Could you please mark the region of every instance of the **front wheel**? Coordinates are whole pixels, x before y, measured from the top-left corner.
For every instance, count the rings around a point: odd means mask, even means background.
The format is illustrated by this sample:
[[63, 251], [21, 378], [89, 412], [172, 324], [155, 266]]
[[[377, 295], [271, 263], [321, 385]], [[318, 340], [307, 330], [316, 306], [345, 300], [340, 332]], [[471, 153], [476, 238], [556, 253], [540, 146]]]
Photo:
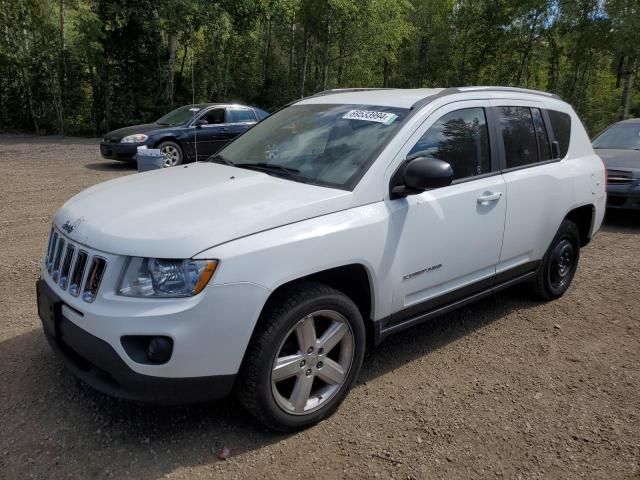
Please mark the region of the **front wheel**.
[[255, 417], [270, 428], [282, 431], [290, 431], [305, 428], [318, 422], [332, 414], [347, 395], [360, 371], [364, 355], [366, 337], [364, 323], [356, 305], [343, 293], [324, 285], [310, 282], [287, 288], [266, 307], [247, 352], [240, 374], [237, 392], [240, 400]]
[[157, 149], [158, 148], [162, 154], [164, 154], [165, 158], [164, 167], [170, 167], [180, 165], [183, 161], [184, 156], [182, 148], [176, 143], [172, 141], [164, 141], [158, 145]]
[[552, 300], [561, 297], [568, 289], [576, 272], [580, 253], [580, 239], [578, 227], [571, 221], [566, 219], [562, 223], [543, 259], [538, 271], [535, 284], [537, 296], [545, 300]]

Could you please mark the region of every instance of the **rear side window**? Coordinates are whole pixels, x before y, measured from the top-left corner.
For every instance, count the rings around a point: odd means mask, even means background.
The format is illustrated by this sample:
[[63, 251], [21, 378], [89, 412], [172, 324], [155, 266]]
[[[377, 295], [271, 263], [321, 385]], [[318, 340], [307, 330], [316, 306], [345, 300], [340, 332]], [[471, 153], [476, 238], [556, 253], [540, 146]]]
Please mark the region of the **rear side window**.
[[415, 158], [423, 156], [431, 156], [447, 162], [451, 165], [454, 173], [454, 179], [470, 177], [490, 172], [491, 168], [487, 127], [484, 108], [468, 108], [458, 110], [445, 114], [428, 129], [408, 154], [408, 158]]
[[565, 113], [553, 110], [547, 110], [553, 132], [555, 136], [555, 140], [559, 142], [560, 152], [560, 158], [564, 158], [568, 152], [571, 132], [571, 116]]
[[549, 139], [542, 116], [540, 109], [536, 108], [532, 108], [531, 111], [533, 118], [538, 144], [539, 156], [541, 161], [546, 161], [551, 159], [551, 151]]
[[538, 162], [538, 149], [535, 129], [530, 109], [527, 107], [498, 107], [500, 126], [504, 144], [507, 169], [525, 166]]
[[256, 117], [252, 110], [246, 109], [228, 109], [227, 113], [228, 115], [228, 123], [233, 123], [256, 122]]

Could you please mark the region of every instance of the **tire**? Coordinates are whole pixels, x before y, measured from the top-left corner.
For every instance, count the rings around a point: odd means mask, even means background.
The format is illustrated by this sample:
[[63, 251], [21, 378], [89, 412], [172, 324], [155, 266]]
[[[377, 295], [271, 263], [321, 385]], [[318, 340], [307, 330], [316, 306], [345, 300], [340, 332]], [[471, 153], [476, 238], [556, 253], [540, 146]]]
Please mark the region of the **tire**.
[[184, 158], [184, 153], [180, 145], [175, 142], [171, 141], [162, 141], [157, 147], [161, 152], [167, 156], [167, 158], [165, 161], [165, 167], [170, 167], [179, 165], [183, 162]]
[[328, 286], [313, 282], [305, 282], [286, 288], [267, 304], [261, 316], [245, 356], [239, 375], [236, 391], [237, 397], [249, 412], [269, 428], [280, 431], [293, 431], [306, 428], [330, 416], [345, 398], [359, 374], [364, 356], [366, 335], [363, 319], [356, 305], [344, 294]]
[[578, 228], [572, 221], [565, 219], [560, 226], [539, 267], [535, 281], [535, 290], [538, 297], [544, 300], [553, 300], [559, 298], [568, 290], [577, 269], [580, 253], [580, 237]]

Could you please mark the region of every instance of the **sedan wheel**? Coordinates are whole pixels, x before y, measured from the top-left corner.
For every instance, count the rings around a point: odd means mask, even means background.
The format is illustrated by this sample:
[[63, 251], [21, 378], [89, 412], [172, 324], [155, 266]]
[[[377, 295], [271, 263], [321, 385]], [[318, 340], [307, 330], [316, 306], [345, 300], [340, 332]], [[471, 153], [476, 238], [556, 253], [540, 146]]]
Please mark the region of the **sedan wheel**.
[[165, 156], [164, 165], [166, 167], [170, 167], [180, 165], [182, 162], [183, 157], [183, 153], [179, 145], [173, 142], [164, 142], [158, 146], [161, 153]]

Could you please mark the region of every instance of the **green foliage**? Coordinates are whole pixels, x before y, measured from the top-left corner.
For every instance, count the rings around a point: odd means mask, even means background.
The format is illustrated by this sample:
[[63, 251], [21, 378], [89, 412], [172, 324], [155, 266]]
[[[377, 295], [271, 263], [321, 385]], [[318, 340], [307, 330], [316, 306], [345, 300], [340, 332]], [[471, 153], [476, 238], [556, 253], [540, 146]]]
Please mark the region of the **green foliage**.
[[556, 92], [575, 106], [592, 135], [620, 117], [626, 105], [630, 115], [640, 116], [640, 94], [634, 75], [640, 63], [640, 5], [637, 0], [137, 0], [0, 0], [0, 130], [13, 130], [96, 135], [122, 125], [153, 120], [176, 105], [204, 101], [238, 101], [273, 110], [301, 96], [329, 88], [390, 86], [407, 88], [480, 84], [520, 86]]

